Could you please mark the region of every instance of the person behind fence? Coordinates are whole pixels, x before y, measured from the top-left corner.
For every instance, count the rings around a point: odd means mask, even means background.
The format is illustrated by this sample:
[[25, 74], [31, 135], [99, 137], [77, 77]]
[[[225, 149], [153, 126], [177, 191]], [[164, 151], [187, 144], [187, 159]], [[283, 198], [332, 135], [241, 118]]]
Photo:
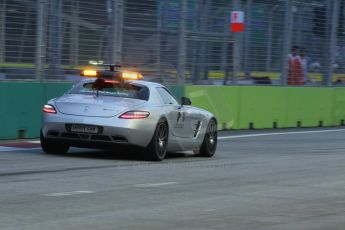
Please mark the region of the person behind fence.
[[297, 54], [298, 50], [298, 46], [293, 46], [291, 50], [291, 54], [288, 55], [288, 85], [303, 85], [302, 66], [301, 59], [299, 55]]
[[297, 54], [297, 50], [298, 48], [297, 46], [293, 46], [291, 49], [291, 53], [288, 54], [288, 84], [291, 85], [293, 78], [294, 62], [294, 58]]
[[308, 81], [309, 83], [308, 72], [307, 57], [305, 55], [305, 48], [303, 47], [301, 47], [299, 53], [301, 62], [302, 72], [303, 83], [306, 84], [307, 84]]

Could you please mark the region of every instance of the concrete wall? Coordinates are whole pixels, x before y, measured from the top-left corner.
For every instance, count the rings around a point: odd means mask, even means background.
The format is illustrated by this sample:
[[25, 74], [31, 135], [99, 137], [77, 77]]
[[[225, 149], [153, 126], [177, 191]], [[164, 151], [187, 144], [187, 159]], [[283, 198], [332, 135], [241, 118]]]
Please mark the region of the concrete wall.
[[[41, 126], [42, 112], [42, 107], [48, 100], [62, 95], [67, 89], [71, 88], [72, 84], [70, 83], [40, 83], [6, 82], [0, 82], [0, 139], [34, 138], [39, 137], [39, 131]], [[169, 88], [179, 99], [183, 94], [183, 87], [174, 86]]]
[[271, 128], [304, 127], [333, 126], [338, 126], [345, 122], [345, 88], [325, 88], [303, 87], [283, 87], [261, 86], [188, 86], [184, 88], [186, 96], [192, 99], [193, 105], [204, 108], [216, 114], [220, 128], [246, 129], [251, 128]]
[[[293, 87], [251, 86], [192, 86], [178, 87], [170, 87], [177, 99], [184, 95], [191, 98], [194, 106], [204, 108], [214, 113], [217, 117], [219, 125], [219, 129], [277, 128], [290, 127], [297, 127], [338, 126], [344, 123], [345, 117], [345, 88], [327, 88]], [[31, 138], [38, 137], [41, 124], [41, 110], [43, 105], [49, 99], [62, 95], [67, 89], [71, 87], [71, 83], [34, 83], [0, 82], [0, 139], [15, 139], [20, 137]]]
[[6, 82], [0, 82], [0, 139], [14, 139], [20, 137], [30, 138], [39, 136], [39, 131], [41, 124], [41, 115], [42, 107], [47, 100], [61, 95], [64, 91], [71, 87], [71, 83], [28, 83]]

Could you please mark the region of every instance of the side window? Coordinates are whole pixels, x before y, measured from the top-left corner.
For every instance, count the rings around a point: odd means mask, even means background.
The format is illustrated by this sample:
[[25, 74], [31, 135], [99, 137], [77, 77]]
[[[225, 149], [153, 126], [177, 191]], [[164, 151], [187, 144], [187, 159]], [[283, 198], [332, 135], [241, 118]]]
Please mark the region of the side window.
[[159, 93], [164, 104], [171, 104], [176, 105], [178, 104], [174, 97], [173, 97], [167, 89], [163, 88], [157, 88], [158, 93]]

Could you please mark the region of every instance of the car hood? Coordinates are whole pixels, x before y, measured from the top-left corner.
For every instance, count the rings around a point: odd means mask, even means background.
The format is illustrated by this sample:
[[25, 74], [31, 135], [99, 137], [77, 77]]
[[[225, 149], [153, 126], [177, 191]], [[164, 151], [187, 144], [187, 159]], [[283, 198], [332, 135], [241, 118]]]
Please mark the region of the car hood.
[[55, 100], [55, 104], [59, 112], [70, 115], [102, 117], [112, 117], [120, 114], [124, 112], [132, 109], [147, 102], [142, 100], [136, 99], [126, 98], [106, 96], [100, 96], [75, 94], [67, 94]]

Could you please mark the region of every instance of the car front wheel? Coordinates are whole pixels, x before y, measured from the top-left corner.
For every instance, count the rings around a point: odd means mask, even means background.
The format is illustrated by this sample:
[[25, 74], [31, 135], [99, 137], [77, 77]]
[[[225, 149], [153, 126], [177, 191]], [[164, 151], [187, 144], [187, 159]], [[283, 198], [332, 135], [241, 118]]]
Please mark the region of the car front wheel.
[[64, 144], [49, 140], [45, 138], [44, 137], [41, 131], [40, 136], [40, 140], [41, 146], [44, 152], [50, 154], [64, 154], [68, 152], [69, 148], [69, 146]]
[[217, 146], [217, 124], [215, 119], [211, 119], [207, 127], [205, 134], [204, 139], [199, 152], [199, 156], [208, 157], [212, 157], [215, 153]]

